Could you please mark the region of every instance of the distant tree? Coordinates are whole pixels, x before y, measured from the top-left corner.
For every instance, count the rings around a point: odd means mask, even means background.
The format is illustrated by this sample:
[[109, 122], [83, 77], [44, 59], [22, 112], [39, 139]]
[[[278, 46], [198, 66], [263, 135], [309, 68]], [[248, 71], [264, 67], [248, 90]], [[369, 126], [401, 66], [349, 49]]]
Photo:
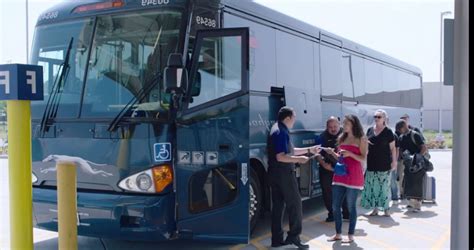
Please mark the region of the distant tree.
[[6, 101], [0, 101], [0, 114], [6, 113]]

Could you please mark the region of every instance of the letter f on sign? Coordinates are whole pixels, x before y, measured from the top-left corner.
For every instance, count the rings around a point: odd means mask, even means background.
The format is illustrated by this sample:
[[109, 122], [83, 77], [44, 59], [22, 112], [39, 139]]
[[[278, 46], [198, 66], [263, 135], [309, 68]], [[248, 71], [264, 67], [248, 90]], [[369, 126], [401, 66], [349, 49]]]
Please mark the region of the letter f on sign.
[[32, 90], [32, 94], [36, 94], [36, 72], [34, 71], [26, 71], [26, 73], [27, 77], [30, 76], [30, 79], [27, 78], [27, 82], [27, 84], [31, 85]]
[[[5, 94], [10, 94], [10, 76], [9, 71], [0, 71], [0, 85], [5, 85]], [[4, 79], [1, 78], [4, 77]]]

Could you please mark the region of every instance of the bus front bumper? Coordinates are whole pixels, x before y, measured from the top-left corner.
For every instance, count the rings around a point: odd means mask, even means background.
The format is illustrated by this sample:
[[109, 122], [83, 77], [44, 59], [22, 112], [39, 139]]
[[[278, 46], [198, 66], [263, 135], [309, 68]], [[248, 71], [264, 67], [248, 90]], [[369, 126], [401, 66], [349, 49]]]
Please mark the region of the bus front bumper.
[[[78, 234], [85, 236], [129, 240], [158, 241], [169, 239], [176, 228], [174, 217], [174, 196], [170, 194], [159, 196], [155, 196], [94, 193], [78, 192], [77, 197], [77, 202]], [[58, 231], [57, 216], [57, 194], [55, 189], [51, 189], [33, 188], [33, 199], [34, 221], [35, 227], [52, 231]]]

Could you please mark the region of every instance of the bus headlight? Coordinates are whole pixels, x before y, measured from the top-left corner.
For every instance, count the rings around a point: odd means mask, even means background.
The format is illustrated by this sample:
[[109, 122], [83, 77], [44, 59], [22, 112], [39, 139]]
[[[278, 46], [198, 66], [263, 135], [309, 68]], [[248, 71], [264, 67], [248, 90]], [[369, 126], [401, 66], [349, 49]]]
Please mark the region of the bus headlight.
[[146, 191], [150, 189], [152, 186], [152, 178], [147, 174], [143, 173], [143, 174], [138, 175], [136, 179], [136, 184], [138, 188], [142, 191]]
[[157, 166], [150, 169], [135, 174], [124, 179], [119, 183], [119, 187], [125, 190], [129, 191], [147, 193], [158, 193], [163, 191], [168, 185], [172, 183], [173, 177], [172, 168], [166, 164], [162, 166]]

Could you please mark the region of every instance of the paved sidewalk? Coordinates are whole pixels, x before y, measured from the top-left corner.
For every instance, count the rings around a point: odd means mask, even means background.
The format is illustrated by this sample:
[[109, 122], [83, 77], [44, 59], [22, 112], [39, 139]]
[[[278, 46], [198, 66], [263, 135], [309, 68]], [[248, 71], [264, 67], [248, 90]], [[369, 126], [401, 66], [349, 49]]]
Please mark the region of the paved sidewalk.
[[[302, 240], [308, 241], [312, 249], [445, 249], [449, 249], [450, 241], [451, 171], [451, 151], [432, 151], [431, 154], [435, 169], [430, 175], [435, 176], [437, 183], [437, 204], [424, 204], [420, 213], [408, 212], [405, 208], [406, 202], [392, 206], [392, 216], [388, 218], [383, 216], [373, 217], [366, 216], [370, 211], [358, 207], [358, 218], [355, 236], [355, 242], [350, 244], [342, 244], [338, 242], [327, 242], [326, 239], [334, 234], [334, 223], [325, 223], [326, 212], [321, 198], [303, 202], [303, 208], [304, 220]], [[268, 212], [258, 226], [249, 244], [234, 245], [205, 243], [180, 240], [161, 243], [155, 243], [109, 240], [78, 236], [79, 249], [207, 249], [266, 249], [270, 247], [270, 217]], [[9, 249], [9, 217], [8, 205], [9, 201], [8, 184], [7, 159], [0, 159], [0, 204], [4, 205], [0, 207], [0, 249]], [[38, 229], [34, 229], [34, 235], [35, 249], [57, 249], [57, 233]], [[343, 233], [346, 237], [348, 222], [343, 222]]]

